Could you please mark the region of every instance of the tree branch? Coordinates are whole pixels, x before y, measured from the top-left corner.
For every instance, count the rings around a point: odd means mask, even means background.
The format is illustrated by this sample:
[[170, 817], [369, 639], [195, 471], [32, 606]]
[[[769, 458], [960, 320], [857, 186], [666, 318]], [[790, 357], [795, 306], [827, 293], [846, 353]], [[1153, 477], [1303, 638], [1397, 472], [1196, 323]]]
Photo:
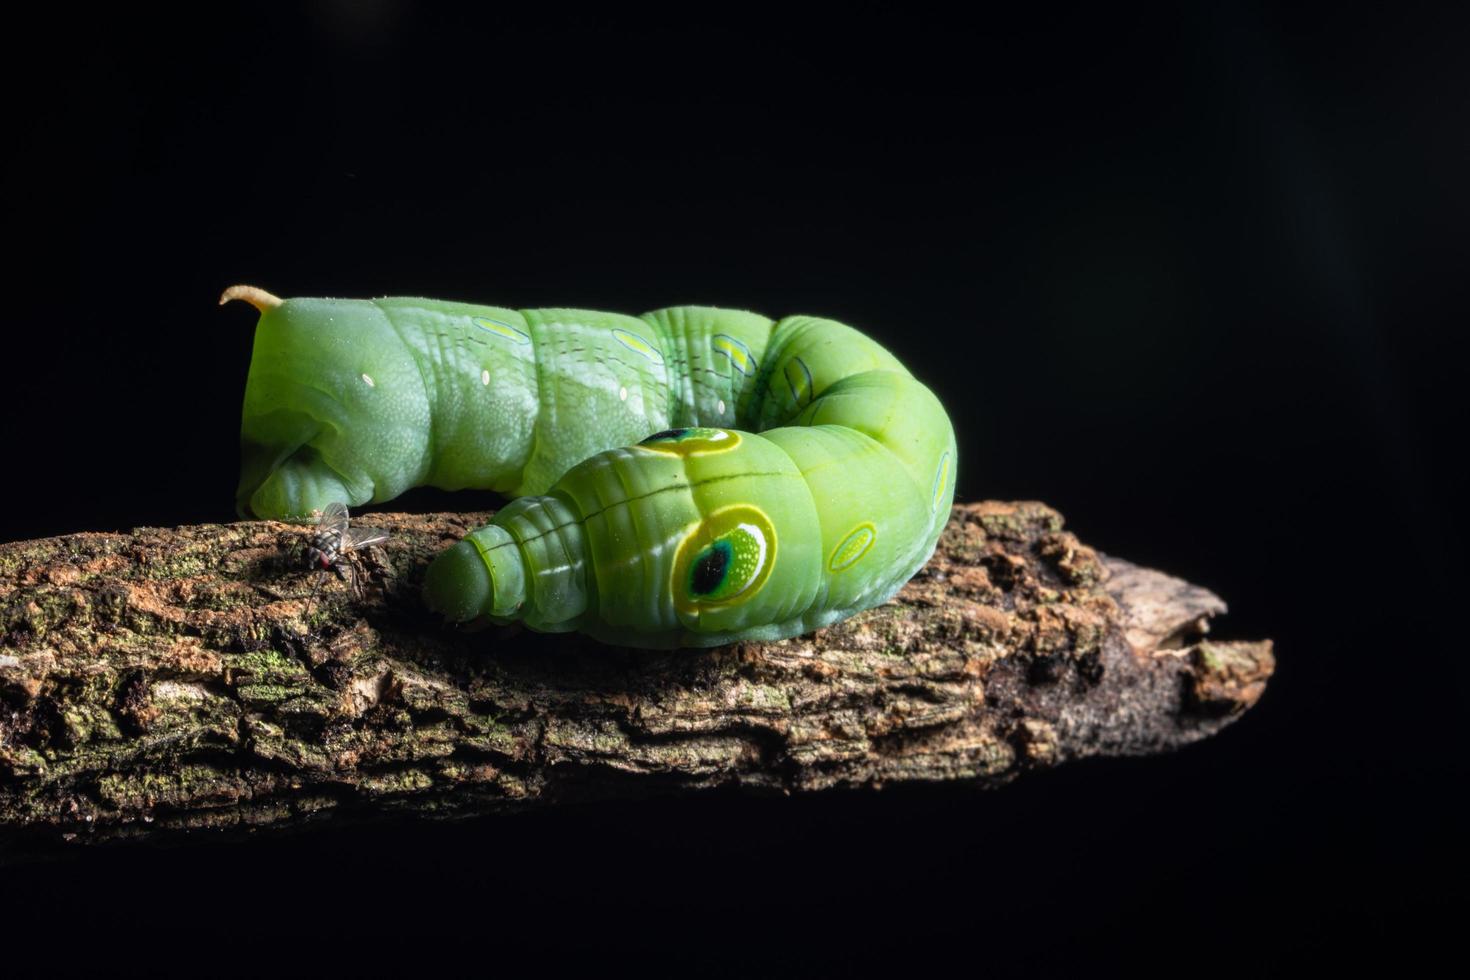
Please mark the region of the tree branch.
[[303, 571], [304, 529], [270, 522], [79, 534], [0, 546], [0, 829], [38, 828], [72, 837], [156, 836], [191, 828], [251, 828], [395, 812], [440, 815], [485, 813], [573, 799], [688, 791], [726, 785], [781, 793], [940, 780], [990, 786], [1076, 757], [1162, 752], [1214, 733], [1257, 701], [1274, 666], [1270, 642], [1210, 642], [1202, 635], [1225, 604], [1202, 588], [1095, 553], [1062, 528], [1061, 516], [1041, 504], [988, 502], [957, 507], [932, 561], [892, 602], [805, 638], [698, 651], [650, 652], [606, 647], [581, 638], [504, 629], [462, 634], [437, 628], [417, 600], [426, 561], [489, 515], [364, 514], [356, 523], [391, 529], [391, 541], [361, 556], [361, 597], [343, 581]]

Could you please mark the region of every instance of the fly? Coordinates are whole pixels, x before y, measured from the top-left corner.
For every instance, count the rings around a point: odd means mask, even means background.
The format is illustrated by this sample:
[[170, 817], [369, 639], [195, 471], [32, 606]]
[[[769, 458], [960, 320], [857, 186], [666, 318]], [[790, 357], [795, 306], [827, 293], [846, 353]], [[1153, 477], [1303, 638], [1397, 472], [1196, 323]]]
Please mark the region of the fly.
[[390, 532], [377, 528], [350, 528], [348, 508], [340, 502], [332, 502], [324, 508], [306, 551], [308, 563], [319, 570], [318, 584], [313, 596], [320, 591], [322, 579], [327, 571], [336, 571], [346, 577], [354, 597], [361, 595], [356, 566], [351, 556], [353, 552], [389, 540]]

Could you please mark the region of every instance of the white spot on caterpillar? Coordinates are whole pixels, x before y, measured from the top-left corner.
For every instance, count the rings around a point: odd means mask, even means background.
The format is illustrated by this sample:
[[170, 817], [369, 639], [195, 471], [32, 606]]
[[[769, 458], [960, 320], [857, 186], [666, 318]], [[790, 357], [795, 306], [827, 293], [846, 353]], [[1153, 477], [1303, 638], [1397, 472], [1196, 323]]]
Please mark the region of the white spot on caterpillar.
[[722, 416], [726, 410], [726, 403], [722, 400], [718, 400], [718, 411]]
[[619, 396], [621, 401], [626, 401], [628, 397], [629, 393], [627, 387], [620, 387]]
[[490, 374], [487, 368], [481, 371], [481, 378], [482, 384], [488, 386], [490, 382]]
[[368, 374], [364, 373], [361, 376], [362, 381], [370, 387], [375, 387], [375, 382]]

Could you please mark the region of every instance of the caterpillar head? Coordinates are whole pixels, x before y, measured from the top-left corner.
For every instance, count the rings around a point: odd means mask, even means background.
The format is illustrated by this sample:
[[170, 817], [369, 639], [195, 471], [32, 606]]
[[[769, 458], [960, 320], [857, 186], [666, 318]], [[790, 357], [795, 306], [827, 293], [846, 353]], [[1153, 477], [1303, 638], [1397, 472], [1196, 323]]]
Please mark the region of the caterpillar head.
[[354, 505], [391, 498], [418, 482], [428, 464], [428, 401], [418, 364], [380, 307], [367, 300], [279, 299], [251, 286], [227, 289], [220, 302], [243, 298], [260, 311], [242, 411], [242, 466], [236, 506], [242, 516], [302, 520], [334, 501]]
[[511, 535], [501, 526], [489, 525], [478, 529], [442, 552], [429, 564], [424, 583], [424, 600], [429, 609], [444, 616], [447, 622], [462, 623], [484, 618], [496, 622], [507, 622], [521, 611], [527, 599], [527, 589], [525, 561]]

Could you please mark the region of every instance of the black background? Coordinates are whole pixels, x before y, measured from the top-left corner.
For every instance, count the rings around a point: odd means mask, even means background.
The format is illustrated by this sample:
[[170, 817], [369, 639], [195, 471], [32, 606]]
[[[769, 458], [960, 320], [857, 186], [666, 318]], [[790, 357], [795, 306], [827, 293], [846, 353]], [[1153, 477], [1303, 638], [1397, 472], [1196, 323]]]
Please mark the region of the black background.
[[[684, 302], [831, 315], [869, 331], [936, 389], [962, 443], [958, 498], [1043, 498], [1090, 544], [1209, 586], [1231, 602], [1220, 636], [1276, 639], [1280, 669], [1261, 705], [1223, 735], [1169, 757], [1079, 764], [988, 795], [946, 787], [797, 799], [710, 798], [592, 806], [449, 826], [405, 824], [176, 848], [114, 848], [0, 865], [0, 929], [48, 970], [385, 970], [415, 961], [491, 974], [581, 966], [740, 975], [917, 966], [915, 973], [1293, 972], [1338, 959], [1401, 967], [1456, 937], [1466, 823], [1444, 792], [1461, 778], [1463, 611], [1462, 363], [1452, 354], [1465, 327], [1470, 94], [1463, 15], [1442, 9], [1243, 6], [951, 14], [861, 4], [818, 13], [791, 7], [579, 12], [339, 2], [268, 12], [224, 5], [169, 17], [60, 11], [11, 24], [5, 73], [5, 330], [0, 355], [1, 538], [230, 519], [252, 312], [214, 306], [224, 285], [251, 282], [284, 296], [414, 294], [515, 306], [568, 305], [630, 312]], [[490, 498], [414, 493], [404, 506], [480, 508]], [[73, 927], [88, 939], [47, 946]]]

